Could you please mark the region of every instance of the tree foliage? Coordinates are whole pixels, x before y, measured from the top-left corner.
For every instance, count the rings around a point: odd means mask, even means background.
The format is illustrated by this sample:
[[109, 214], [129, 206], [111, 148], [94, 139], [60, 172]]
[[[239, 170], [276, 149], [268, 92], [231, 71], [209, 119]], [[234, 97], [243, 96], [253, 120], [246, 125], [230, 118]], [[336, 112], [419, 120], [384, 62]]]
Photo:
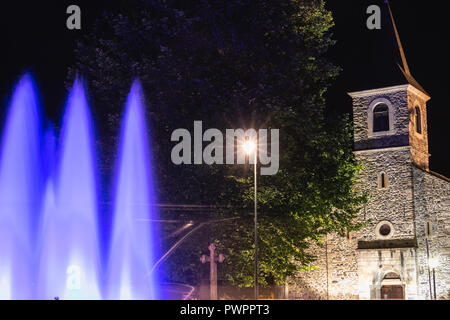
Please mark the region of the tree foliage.
[[348, 118], [333, 118], [326, 115], [324, 94], [340, 70], [326, 59], [327, 50], [334, 44], [330, 31], [334, 21], [323, 0], [204, 0], [192, 1], [162, 0], [158, 1], [139, 1], [118, 13], [106, 13], [97, 23], [94, 31], [79, 41], [76, 50], [77, 63], [69, 69], [68, 84], [77, 72], [87, 77], [101, 131], [102, 167], [106, 177], [113, 167], [118, 125], [124, 102], [132, 80], [137, 77], [142, 81], [148, 107], [147, 115], [152, 137], [160, 202], [169, 203], [213, 204], [229, 208], [217, 214], [241, 217], [230, 222], [208, 225], [188, 239], [166, 263], [167, 277], [175, 281], [196, 282], [200, 276], [199, 256], [213, 240], [228, 258], [222, 268], [223, 279], [241, 285], [251, 285], [253, 280], [253, 219], [251, 215], [253, 198], [252, 170], [250, 166], [174, 166], [170, 160], [170, 135], [177, 127], [192, 130], [194, 120], [201, 120], [206, 128], [280, 128], [280, 170], [275, 176], [258, 176], [260, 273], [263, 284], [281, 283], [302, 266], [306, 267], [315, 260], [307, 249], [311, 242], [319, 242], [325, 234], [333, 232], [343, 233], [359, 228], [353, 221], [366, 198], [354, 191], [355, 178], [360, 168], [352, 153], [352, 136]]

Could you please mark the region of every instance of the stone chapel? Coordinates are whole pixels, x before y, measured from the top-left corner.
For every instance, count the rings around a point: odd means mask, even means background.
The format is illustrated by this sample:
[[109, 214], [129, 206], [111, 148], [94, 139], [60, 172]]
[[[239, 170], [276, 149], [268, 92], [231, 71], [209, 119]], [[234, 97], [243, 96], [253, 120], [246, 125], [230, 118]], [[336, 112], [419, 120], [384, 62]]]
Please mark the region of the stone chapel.
[[312, 248], [318, 257], [316, 270], [298, 273], [287, 282], [290, 298], [299, 297], [303, 294], [318, 299], [450, 299], [450, 179], [429, 170], [427, 103], [431, 97], [411, 75], [390, 7], [389, 11], [402, 61], [400, 68], [405, 80], [404, 84], [349, 93], [353, 102], [354, 140], [354, 151], [357, 159], [362, 162], [364, 169], [358, 180], [357, 190], [370, 192], [370, 200], [359, 214], [359, 219], [367, 224], [363, 229], [349, 234], [344, 238], [334, 235], [328, 235], [323, 247]]

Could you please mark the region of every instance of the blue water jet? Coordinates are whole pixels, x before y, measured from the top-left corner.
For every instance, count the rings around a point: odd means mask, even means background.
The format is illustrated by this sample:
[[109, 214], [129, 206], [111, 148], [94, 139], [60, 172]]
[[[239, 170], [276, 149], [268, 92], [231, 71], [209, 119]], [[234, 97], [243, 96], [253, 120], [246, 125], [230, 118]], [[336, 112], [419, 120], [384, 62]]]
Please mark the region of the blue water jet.
[[156, 229], [153, 224], [156, 214], [155, 204], [154, 179], [151, 171], [153, 167], [149, 151], [148, 131], [146, 127], [144, 109], [144, 98], [140, 83], [135, 81], [127, 98], [121, 133], [119, 154], [115, 184], [115, 190], [113, 216], [113, 225], [109, 259], [108, 280], [107, 290], [109, 299], [155, 299], [159, 298], [158, 290], [156, 282], [157, 276], [150, 271], [156, 255], [155, 245], [157, 238]]
[[10, 103], [3, 134], [0, 152], [0, 299], [33, 299], [34, 281], [33, 270], [34, 258], [33, 253], [36, 233], [34, 227], [38, 218], [40, 203], [40, 139], [41, 135], [40, 110], [34, 83], [32, 77], [26, 73], [20, 80], [16, 86]]
[[95, 158], [93, 129], [83, 86], [78, 78], [74, 83], [67, 102], [59, 144], [59, 156], [55, 179], [50, 175], [45, 187], [42, 222], [40, 230], [41, 236], [39, 275], [39, 299], [50, 299], [57, 297], [64, 299], [100, 299], [99, 275], [100, 265], [98, 230], [97, 174]]
[[[37, 92], [31, 76], [25, 75], [20, 80], [14, 90], [9, 106], [0, 147], [0, 299], [101, 299], [161, 299], [158, 283], [159, 276], [153, 270], [155, 258], [159, 257], [158, 247], [159, 239], [155, 225], [156, 215], [155, 180], [152, 173], [153, 163], [149, 146], [149, 133], [145, 123], [143, 91], [138, 81], [134, 83], [128, 96], [122, 126], [114, 189], [112, 213], [112, 230], [104, 233], [111, 236], [99, 237], [99, 231], [107, 228], [109, 219], [99, 220], [99, 209], [100, 201], [107, 209], [108, 200], [98, 191], [94, 132], [85, 91], [81, 80], [76, 79], [67, 101], [61, 132], [58, 137], [51, 125], [47, 123], [43, 131]], [[103, 256], [107, 256], [105, 269], [100, 261]]]

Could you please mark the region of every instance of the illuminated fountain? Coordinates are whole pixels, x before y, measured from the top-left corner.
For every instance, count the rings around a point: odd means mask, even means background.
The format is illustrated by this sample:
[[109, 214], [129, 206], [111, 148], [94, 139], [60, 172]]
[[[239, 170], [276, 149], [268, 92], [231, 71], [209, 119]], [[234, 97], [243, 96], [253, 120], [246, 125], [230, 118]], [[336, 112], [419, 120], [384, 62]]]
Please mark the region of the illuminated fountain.
[[[112, 230], [110, 238], [98, 236], [102, 226], [99, 220], [99, 198], [93, 129], [87, 101], [81, 80], [76, 80], [68, 98], [61, 133], [58, 140], [52, 126], [42, 129], [37, 93], [32, 78], [26, 74], [17, 84], [10, 103], [3, 131], [0, 153], [0, 299], [152, 299], [161, 298], [152, 267], [158, 254], [155, 249], [158, 238], [154, 225], [155, 213], [154, 179], [151, 171], [152, 165], [145, 122], [142, 90], [138, 82], [134, 83], [128, 97], [122, 127], [112, 212]], [[107, 257], [106, 267], [102, 268], [101, 259]], [[107, 254], [102, 256], [100, 251], [108, 248]]]
[[3, 132], [0, 153], [0, 299], [30, 299], [33, 295], [33, 279], [34, 249], [32, 245], [35, 241], [36, 231], [33, 227], [37, 222], [40, 203], [40, 148], [41, 140], [40, 113], [35, 86], [31, 77], [26, 74], [17, 84], [10, 103]]
[[154, 259], [160, 255], [155, 249], [158, 238], [154, 222], [156, 213], [152, 164], [145, 120], [142, 90], [138, 81], [134, 83], [128, 97], [122, 126], [114, 190], [113, 207], [109, 210], [112, 217], [112, 230], [100, 237], [100, 231], [106, 229], [108, 219], [99, 220], [99, 205], [109, 202], [99, 197], [93, 128], [86, 96], [81, 80], [76, 80], [68, 98], [59, 139], [50, 125], [42, 129], [37, 93], [31, 77], [25, 74], [18, 83], [13, 94], [4, 126], [0, 152], [0, 299], [154, 299], [161, 298], [157, 284], [158, 277], [153, 271]]
[[145, 121], [143, 97], [141, 85], [136, 81], [133, 85], [127, 99], [121, 134], [120, 146], [115, 185], [115, 192], [112, 235], [109, 260], [107, 298], [112, 299], [158, 299], [158, 290], [155, 284], [156, 276], [150, 272], [155, 255], [156, 231], [152, 224], [155, 214], [155, 209], [151, 205], [155, 203], [154, 182], [151, 170], [152, 166]]
[[100, 299], [99, 278], [100, 260], [97, 215], [98, 217], [97, 186], [93, 131], [87, 103], [83, 87], [80, 81], [76, 80], [68, 99], [63, 124], [60, 140], [59, 159], [56, 171], [56, 181], [47, 180], [41, 230], [42, 246], [40, 252], [41, 261], [39, 279], [39, 287], [43, 289], [42, 297], [47, 299], [57, 296], [63, 299]]

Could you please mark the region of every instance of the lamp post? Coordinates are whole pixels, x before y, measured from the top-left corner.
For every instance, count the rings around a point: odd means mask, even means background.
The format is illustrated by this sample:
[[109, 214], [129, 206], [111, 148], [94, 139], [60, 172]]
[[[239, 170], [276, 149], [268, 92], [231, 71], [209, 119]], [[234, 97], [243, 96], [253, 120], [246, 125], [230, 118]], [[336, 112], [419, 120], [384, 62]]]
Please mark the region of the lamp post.
[[254, 156], [254, 243], [255, 247], [254, 258], [254, 286], [255, 284], [254, 290], [255, 300], [258, 300], [259, 296], [258, 279], [258, 236], [257, 213], [257, 141], [248, 140], [243, 144], [243, 148], [246, 154], [250, 156], [253, 152]]
[[433, 282], [434, 296], [434, 300], [437, 300], [436, 289], [435, 271], [435, 267], [436, 269], [438, 265], [438, 259], [436, 258], [430, 258], [429, 261], [429, 266], [432, 270]]

